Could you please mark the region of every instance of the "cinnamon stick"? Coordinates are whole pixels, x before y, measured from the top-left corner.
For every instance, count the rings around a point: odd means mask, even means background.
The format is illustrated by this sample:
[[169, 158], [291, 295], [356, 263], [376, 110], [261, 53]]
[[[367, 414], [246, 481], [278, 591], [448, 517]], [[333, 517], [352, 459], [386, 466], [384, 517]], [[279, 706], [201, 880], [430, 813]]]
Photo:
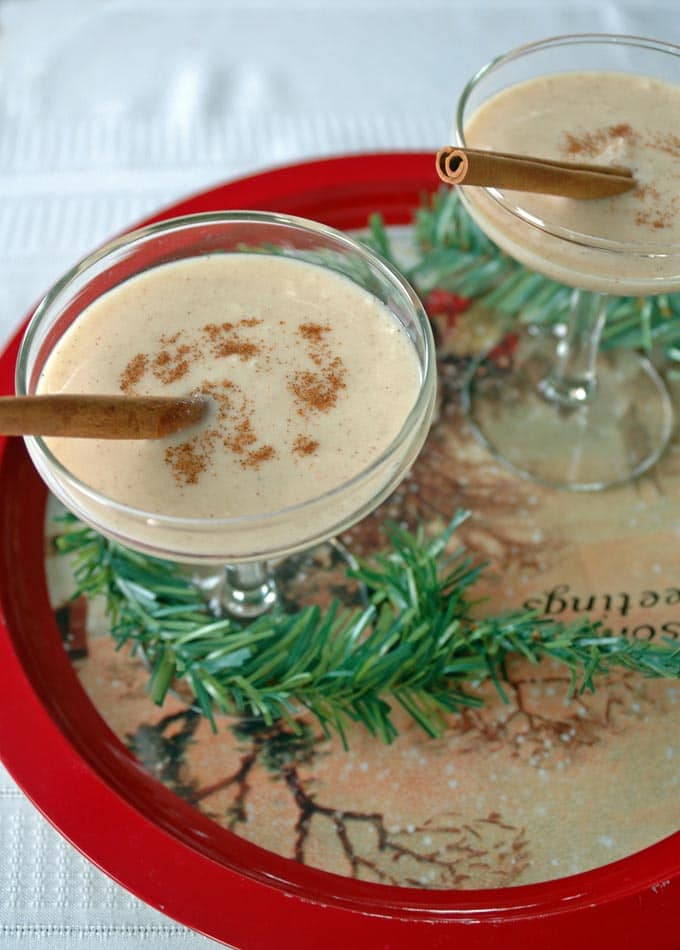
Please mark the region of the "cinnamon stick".
[[210, 402], [206, 397], [149, 397], [67, 394], [0, 397], [0, 432], [4, 435], [33, 435], [107, 439], [157, 439], [191, 426], [203, 418]]
[[634, 188], [637, 183], [630, 170], [625, 168], [579, 163], [563, 162], [487, 150], [466, 149], [447, 146], [437, 151], [436, 166], [439, 177], [446, 183], [482, 186], [584, 199], [590, 199], [613, 196]]

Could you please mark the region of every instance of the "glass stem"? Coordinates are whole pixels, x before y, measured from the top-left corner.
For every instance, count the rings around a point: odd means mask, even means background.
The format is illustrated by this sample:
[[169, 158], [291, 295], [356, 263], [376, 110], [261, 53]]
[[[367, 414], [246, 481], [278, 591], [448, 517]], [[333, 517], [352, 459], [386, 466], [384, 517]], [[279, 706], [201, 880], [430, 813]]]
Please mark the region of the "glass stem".
[[271, 609], [278, 599], [278, 595], [275, 581], [266, 562], [260, 561], [243, 564], [229, 565], [225, 567], [225, 579], [220, 598], [222, 611], [236, 617], [250, 619], [257, 617]]
[[596, 386], [596, 362], [605, 316], [605, 295], [577, 289], [572, 294], [566, 333], [558, 342], [556, 352], [557, 358], [555, 366], [548, 376], [540, 382], [540, 390], [548, 400], [567, 408], [578, 408], [586, 405]]

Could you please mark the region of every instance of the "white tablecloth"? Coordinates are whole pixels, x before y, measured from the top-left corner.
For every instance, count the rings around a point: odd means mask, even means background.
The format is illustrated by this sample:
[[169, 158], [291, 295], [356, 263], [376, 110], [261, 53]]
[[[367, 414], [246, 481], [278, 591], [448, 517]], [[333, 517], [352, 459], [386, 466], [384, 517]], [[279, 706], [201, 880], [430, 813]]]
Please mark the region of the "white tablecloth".
[[[560, 33], [596, 31], [634, 33], [680, 42], [677, 1], [579, 3], [575, 0], [439, 0], [4, 0], [0, 0], [0, 346], [16, 331], [29, 307], [68, 266], [111, 234], [175, 199], [241, 174], [316, 156], [386, 149], [435, 149], [448, 139], [456, 97], [468, 77], [489, 58], [517, 44]], [[183, 948], [191, 950], [215, 945], [139, 902], [78, 854], [30, 805], [0, 765], [0, 949], [55, 950], [101, 946], [111, 950]]]

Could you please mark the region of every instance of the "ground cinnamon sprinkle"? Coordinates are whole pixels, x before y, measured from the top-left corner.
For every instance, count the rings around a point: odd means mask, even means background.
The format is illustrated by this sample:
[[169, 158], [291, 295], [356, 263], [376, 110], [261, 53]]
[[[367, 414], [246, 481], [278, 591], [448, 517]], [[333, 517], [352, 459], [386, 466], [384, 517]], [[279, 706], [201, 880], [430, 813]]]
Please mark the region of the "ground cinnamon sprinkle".
[[141, 380], [146, 372], [148, 364], [148, 360], [146, 355], [140, 352], [128, 363], [120, 378], [120, 388], [124, 393], [129, 395], [133, 393], [135, 387]]
[[261, 463], [272, 459], [276, 456], [276, 452], [273, 446], [269, 445], [265, 445], [249, 453], [244, 460], [240, 461], [241, 466], [245, 468], [250, 468], [259, 469]]
[[243, 360], [250, 359], [260, 352], [261, 347], [252, 341], [242, 339], [238, 333], [238, 327], [244, 327], [251, 328], [258, 325], [263, 321], [253, 318], [245, 318], [237, 324], [226, 322], [218, 325], [211, 323], [204, 326], [203, 330], [212, 345], [212, 355], [218, 358], [237, 355]]
[[[252, 402], [241, 387], [226, 378], [217, 382], [204, 382], [195, 391], [211, 396], [216, 406], [216, 417], [210, 427], [179, 444], [166, 448], [164, 459], [181, 485], [194, 485], [208, 468], [220, 445], [234, 455], [240, 467], [256, 469], [277, 456], [277, 449], [271, 444], [261, 444], [254, 424]], [[152, 354], [139, 353], [130, 361], [121, 377], [121, 390], [131, 392], [148, 373], [166, 386], [184, 377], [196, 362], [236, 356], [245, 362], [264, 350], [265, 363], [255, 367], [255, 371], [263, 371], [270, 356], [263, 340], [254, 340], [243, 333], [260, 325], [264, 321], [254, 316], [239, 320], [205, 324], [198, 332], [190, 336], [180, 331], [160, 337], [158, 353]], [[335, 407], [340, 391], [346, 388], [344, 364], [340, 357], [332, 353], [328, 338], [332, 327], [320, 323], [306, 322], [297, 329], [306, 347], [307, 355], [317, 369], [294, 372], [288, 384], [295, 397], [299, 414], [305, 416], [311, 412], [325, 412]], [[319, 441], [301, 434], [295, 439], [291, 451], [301, 457], [312, 455], [319, 447]]]
[[226, 357], [232, 355], [237, 355], [243, 360], [250, 359], [259, 353], [260, 347], [253, 343], [235, 340], [226, 340], [213, 348], [213, 355], [217, 357]]
[[670, 214], [664, 214], [657, 211], [646, 212], [642, 210], [635, 215], [635, 220], [638, 225], [646, 225], [658, 230], [672, 225], [672, 218]]
[[659, 136], [650, 143], [652, 147], [660, 151], [665, 152], [677, 158], [680, 158], [680, 136], [670, 133], [663, 136]]
[[315, 453], [319, 446], [319, 442], [301, 434], [297, 436], [293, 445], [293, 451], [297, 454], [303, 456], [308, 456]]
[[206, 446], [201, 444], [203, 440], [199, 437], [182, 443], [178, 445], [168, 447], [165, 452], [165, 461], [173, 470], [176, 480], [181, 483], [189, 485], [197, 483], [201, 474], [207, 469], [209, 460], [205, 450]]
[[289, 382], [289, 387], [293, 393], [298, 404], [298, 413], [304, 417], [309, 411], [326, 412], [336, 405], [340, 391], [346, 388], [345, 378], [346, 372], [342, 358], [333, 355], [326, 336], [332, 330], [329, 326], [316, 323], [302, 323], [297, 330], [308, 345], [307, 355], [319, 368], [319, 372], [304, 370], [295, 372]]
[[244, 412], [231, 435], [223, 440], [225, 446], [236, 454], [243, 454], [247, 448], [257, 442], [257, 438], [253, 430], [252, 423], [250, 417]]
[[609, 127], [609, 133], [610, 137], [633, 137], [634, 133], [630, 123], [623, 122]]
[[570, 155], [583, 155], [594, 156], [605, 148], [609, 143], [622, 138], [632, 140], [636, 138], [636, 134], [630, 124], [623, 122], [605, 128], [601, 128], [578, 136], [571, 133], [565, 133], [565, 142], [564, 151]]
[[190, 369], [190, 360], [196, 356], [189, 345], [179, 345], [173, 351], [169, 349], [163, 349], [154, 358], [151, 364], [152, 374], [163, 383], [168, 385], [182, 378]]
[[316, 323], [304, 323], [299, 326], [299, 332], [304, 338], [310, 342], [318, 344], [322, 341], [324, 336], [331, 328], [327, 325], [323, 325]]
[[247, 397], [240, 388], [228, 380], [223, 380], [221, 384], [208, 384], [200, 390], [216, 399], [218, 410], [217, 430], [214, 430], [213, 439], [210, 446], [210, 452], [214, 447], [214, 440], [219, 438], [224, 447], [239, 457], [239, 464], [245, 468], [259, 468], [261, 463], [275, 457], [276, 451], [270, 444], [254, 449], [258, 439], [252, 423], [252, 408]]
[[305, 416], [310, 410], [324, 413], [336, 405], [340, 391], [346, 388], [344, 364], [339, 357], [335, 357], [321, 372], [317, 373], [310, 371], [299, 371], [294, 374], [289, 384], [292, 391], [298, 403], [298, 414]]
[[580, 155], [584, 153], [592, 156], [604, 146], [606, 139], [593, 133], [588, 133], [578, 138], [570, 133], [566, 133], [565, 138], [566, 143], [564, 150], [570, 155]]
[[[665, 152], [676, 157], [680, 157], [680, 136], [670, 133], [656, 136], [640, 135], [627, 121], [578, 135], [565, 132], [562, 150], [570, 155], [584, 155], [597, 158], [612, 142], [623, 139], [628, 143], [639, 143], [646, 147]], [[643, 205], [640, 209], [631, 213], [636, 224], [641, 227], [656, 231], [672, 226], [680, 205], [677, 198], [666, 199], [664, 204], [658, 190], [652, 185], [640, 185], [629, 194]]]
[[204, 325], [203, 331], [211, 340], [215, 340], [225, 333], [230, 333], [240, 327], [252, 328], [261, 325], [263, 321], [258, 318], [253, 317], [249, 318], [244, 318], [235, 323], [228, 321], [222, 322], [221, 324], [209, 323]]
[[218, 384], [207, 384], [199, 391], [212, 397], [217, 405], [217, 419], [214, 426], [180, 445], [166, 450], [165, 460], [172, 470], [176, 480], [181, 484], [195, 484], [202, 473], [207, 469], [219, 443], [238, 457], [239, 464], [244, 468], [258, 468], [262, 463], [276, 457], [274, 446], [266, 445], [255, 448], [258, 438], [252, 424], [252, 411], [247, 398], [240, 389], [227, 379]]
[[330, 331], [330, 326], [314, 323], [304, 323], [299, 326], [298, 331], [307, 344], [307, 350], [309, 358], [317, 365], [322, 365], [324, 358], [328, 356], [329, 352], [329, 348], [324, 335]]

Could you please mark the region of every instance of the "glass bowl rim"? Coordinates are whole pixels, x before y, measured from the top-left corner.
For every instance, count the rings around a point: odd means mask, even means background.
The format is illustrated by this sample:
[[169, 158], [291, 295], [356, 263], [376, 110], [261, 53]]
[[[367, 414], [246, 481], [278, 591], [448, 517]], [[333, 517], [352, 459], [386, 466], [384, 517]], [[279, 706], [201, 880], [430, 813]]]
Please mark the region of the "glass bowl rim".
[[[662, 40], [631, 34], [599, 33], [575, 33], [554, 35], [537, 41], [517, 46], [491, 59], [469, 79], [459, 97], [455, 115], [455, 135], [458, 146], [466, 147], [464, 123], [464, 111], [470, 97], [481, 81], [500, 68], [526, 56], [556, 47], [579, 45], [625, 46], [655, 51], [680, 58], [680, 45]], [[557, 225], [550, 225], [521, 207], [508, 201], [499, 189], [492, 187], [481, 187], [483, 191], [502, 209], [540, 232], [590, 250], [596, 249], [650, 259], [659, 258], [664, 259], [680, 257], [680, 242], [672, 244], [624, 242], [606, 238], [600, 238]], [[566, 70], [559, 70], [549, 75], [558, 75]], [[614, 72], [605, 68], [597, 71]]]
[[260, 526], [268, 522], [293, 516], [340, 497], [375, 474], [418, 429], [420, 422], [432, 407], [436, 387], [435, 350], [432, 328], [420, 298], [405, 277], [388, 261], [375, 251], [344, 232], [308, 218], [276, 212], [243, 209], [181, 215], [123, 233], [100, 247], [76, 263], [57, 280], [42, 298], [35, 309], [21, 341], [16, 364], [15, 381], [17, 395], [28, 395], [24, 378], [27, 374], [31, 346], [53, 306], [76, 279], [118, 250], [174, 230], [215, 223], [259, 223], [286, 227], [332, 239], [345, 249], [360, 254], [406, 299], [412, 310], [425, 345], [420, 387], [415, 402], [397, 434], [380, 455], [351, 478], [321, 494], [285, 507], [255, 514], [217, 518], [192, 518], [161, 514], [130, 506], [104, 495], [70, 472], [56, 457], [39, 436], [24, 436], [30, 454], [57, 471], [58, 477], [89, 499], [116, 511], [126, 517], [178, 531], [227, 530]]

